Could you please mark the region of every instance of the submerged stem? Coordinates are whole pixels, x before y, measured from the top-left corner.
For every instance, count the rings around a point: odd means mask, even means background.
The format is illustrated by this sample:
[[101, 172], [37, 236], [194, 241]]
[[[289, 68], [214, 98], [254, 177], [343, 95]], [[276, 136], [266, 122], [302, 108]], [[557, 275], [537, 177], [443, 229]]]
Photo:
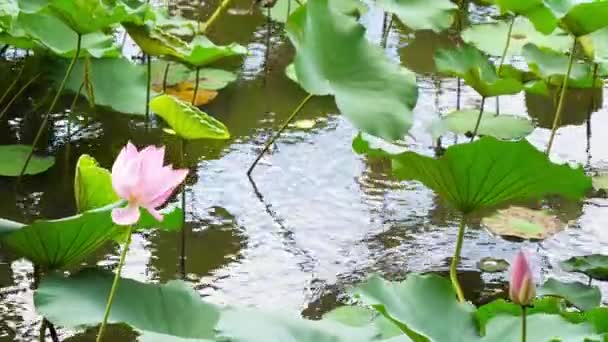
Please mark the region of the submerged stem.
[[250, 176], [253, 170], [263, 155], [267, 152], [270, 147], [275, 141], [302, 109], [307, 102], [312, 98], [313, 94], [308, 94], [293, 111], [288, 118], [274, 135], [268, 140], [263, 149], [259, 154], [248, 170], [246, 175]]
[[195, 81], [195, 86], [192, 99], [192, 105], [195, 106], [196, 106], [197, 101], [197, 96], [199, 88], [200, 71], [200, 67], [197, 67], [195, 75], [196, 80]]
[[[0, 120], [1, 120], [10, 108], [12, 105], [31, 84], [42, 74], [38, 73], [24, 84], [11, 99], [0, 113]], [[2, 100], [0, 100], [1, 104]]]
[[64, 89], [68, 79], [71, 74], [74, 67], [78, 59], [81, 47], [82, 39], [82, 35], [78, 33], [77, 43], [77, 47], [74, 56], [71, 61], [65, 74], [63, 79], [49, 108], [43, 119], [43, 121], [37, 132], [37, 133], [32, 143], [32, 147], [25, 162], [18, 178], [17, 183], [18, 184], [23, 176], [32, 157], [36, 146], [42, 135], [42, 133], [48, 122], [51, 113], [54, 109]]
[[527, 338], [527, 333], [526, 310], [526, 306], [521, 306], [522, 310], [522, 323], [521, 338], [521, 342], [526, 342]]
[[486, 96], [482, 96], [482, 100], [481, 101], [479, 114], [477, 119], [475, 127], [472, 133], [471, 140], [472, 142], [477, 134], [480, 124], [483, 115], [485, 103]]
[[169, 71], [170, 70], [171, 62], [167, 62], [164, 72], [162, 90], [163, 88], [163, 93], [166, 93], [167, 84]]
[[457, 276], [457, 267], [459, 262], [460, 256], [461, 251], [464, 238], [464, 234], [466, 225], [466, 220], [464, 215], [460, 222], [457, 240], [456, 248], [451, 262], [450, 271], [450, 278], [454, 289], [460, 302], [464, 302], [464, 297], [463, 292], [459, 283]]
[[3, 103], [6, 98], [12, 90], [16, 85], [20, 79], [23, 72], [25, 68], [24, 64], [19, 70], [19, 71], [13, 81], [5, 91], [1, 98], [0, 99], [0, 104]]
[[[186, 279], [186, 234], [185, 230], [186, 222], [186, 182], [184, 181], [181, 186], [181, 203], [183, 215], [182, 218], [181, 234], [180, 245], [180, 274], [182, 279]], [[180, 152], [179, 150], [180, 158], [180, 167], [185, 167], [184, 157], [185, 153], [185, 140], [182, 138], [180, 138]]]
[[571, 49], [569, 61], [567, 71], [563, 81], [558, 104], [556, 111], [549, 142], [547, 147], [546, 154], [549, 155], [552, 147], [556, 132], [560, 121], [561, 115], [563, 108], [564, 100], [568, 84], [569, 76], [571, 72], [573, 64], [575, 52], [576, 52], [576, 40], [575, 38]]
[[102, 322], [97, 335], [96, 342], [100, 342], [103, 340], [103, 336], [113, 302], [113, 301], [120, 278], [121, 272], [125, 262], [126, 256], [132, 239], [132, 227], [129, 225], [127, 235], [127, 240], [121, 254], [119, 262], [109, 295], [106, 306]]

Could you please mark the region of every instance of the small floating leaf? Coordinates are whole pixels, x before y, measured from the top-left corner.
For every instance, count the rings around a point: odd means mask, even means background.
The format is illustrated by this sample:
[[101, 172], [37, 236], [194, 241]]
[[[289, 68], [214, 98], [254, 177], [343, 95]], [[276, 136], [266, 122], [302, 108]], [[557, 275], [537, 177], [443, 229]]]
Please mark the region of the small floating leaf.
[[563, 270], [567, 272], [573, 272], [582, 273], [594, 279], [604, 281], [608, 281], [608, 255], [592, 254], [593, 255], [576, 256], [561, 262], [560, 265]]
[[460, 77], [464, 79], [465, 83], [475, 89], [481, 96], [488, 97], [519, 93], [523, 86], [519, 80], [512, 78], [499, 76], [494, 65], [477, 49], [470, 45], [463, 45], [457, 48], [448, 50], [442, 49], [437, 50], [435, 57], [435, 63], [439, 72], [450, 76]]
[[181, 137], [187, 140], [204, 139], [228, 139], [230, 135], [225, 125], [216, 119], [188, 103], [182, 101], [172, 96], [166, 95], [162, 95], [152, 100], [150, 104], [151, 109], [158, 115], [163, 118], [176, 133]]
[[502, 272], [508, 270], [509, 264], [506, 260], [502, 259], [498, 259], [490, 257], [484, 257], [478, 262], [477, 266], [481, 271], [489, 273], [493, 273]]
[[412, 152], [407, 152], [391, 156], [393, 160], [393, 172], [399, 179], [420, 181], [462, 212], [467, 213], [513, 200], [540, 198], [549, 195], [559, 195], [573, 199], [581, 198], [591, 186], [591, 179], [584, 174], [583, 168], [574, 169], [567, 165], [553, 164], [545, 154], [539, 151], [525, 139], [518, 142], [500, 141], [492, 137], [484, 137], [474, 142], [450, 146], [441, 158], [435, 159]]
[[[25, 162], [32, 148], [31, 146], [25, 145], [0, 145], [0, 176], [16, 177], [19, 176]], [[51, 156], [45, 156], [45, 157], [34, 155], [31, 159], [26, 169], [24, 174], [29, 175], [35, 175], [46, 171], [53, 166], [55, 162], [55, 158]]]
[[450, 27], [454, 20], [454, 15], [458, 8], [454, 3], [449, 0], [380, 0], [376, 2], [381, 8], [391, 13], [396, 14], [403, 24], [414, 30], [432, 30], [436, 32], [442, 31]]
[[561, 231], [565, 228], [565, 224], [556, 217], [549, 214], [545, 211], [513, 206], [506, 209], [499, 210], [491, 216], [486, 217], [482, 220], [482, 224], [491, 232], [504, 237], [528, 240], [543, 240]]
[[553, 278], [549, 278], [542, 286], [538, 288], [538, 296], [553, 296], [563, 298], [581, 310], [586, 311], [594, 308], [600, 306], [601, 302], [601, 292], [597, 286], [588, 286], [579, 282], [561, 282]]
[[[534, 129], [533, 123], [525, 117], [507, 114], [496, 115], [490, 112], [484, 112], [477, 133], [481, 136], [487, 135], [500, 139], [510, 140], [511, 139], [520, 139], [530, 134]], [[463, 110], [450, 113], [446, 115], [433, 126], [433, 134], [438, 137], [448, 131], [461, 134], [465, 134], [473, 132], [479, 116], [479, 110]]]

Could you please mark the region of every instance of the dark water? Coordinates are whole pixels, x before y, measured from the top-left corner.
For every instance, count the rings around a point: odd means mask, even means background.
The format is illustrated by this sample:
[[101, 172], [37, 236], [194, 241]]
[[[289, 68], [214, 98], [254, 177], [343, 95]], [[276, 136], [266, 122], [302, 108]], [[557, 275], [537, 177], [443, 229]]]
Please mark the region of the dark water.
[[[209, 34], [217, 43], [239, 42], [251, 50], [243, 62], [227, 62], [224, 67], [237, 71], [239, 79], [203, 109], [226, 123], [233, 137], [227, 141], [197, 141], [186, 144], [187, 159], [193, 169], [187, 182], [187, 280], [208, 300], [220, 304], [251, 305], [266, 309], [283, 308], [314, 319], [345, 300], [344, 289], [377, 272], [396, 279], [411, 271], [446, 271], [454, 248], [458, 216], [429, 190], [416, 183], [392, 181], [387, 162], [355, 155], [350, 146], [356, 131], [336, 110], [332, 98], [312, 98], [298, 118], [316, 121], [312, 130], [290, 127], [254, 172], [255, 188], [244, 174], [265, 141], [307, 94], [283, 74], [294, 53], [279, 23], [269, 22], [257, 9], [249, 15], [249, 0], [236, 1]], [[72, 183], [74, 164], [80, 154], [87, 153], [98, 159], [105, 168], [110, 166], [121, 147], [129, 140], [139, 145], [162, 144], [167, 146], [170, 160], [177, 163], [179, 143], [156, 127], [147, 133], [141, 120], [100, 109], [90, 110], [85, 101], [80, 101], [74, 111], [79, 120], [69, 150], [66, 146], [66, 111], [57, 110], [44, 140], [47, 152], [57, 156], [57, 163], [48, 173], [25, 180], [26, 196], [16, 196], [13, 179], [0, 179], [0, 216], [27, 222], [39, 217], [54, 218], [75, 213]], [[452, 46], [453, 38], [428, 32], [410, 32], [395, 22], [387, 38], [386, 54], [419, 73], [420, 97], [415, 111], [416, 123], [407, 142], [411, 149], [431, 155], [433, 142], [425, 127], [439, 112], [446, 113], [456, 107], [456, 80], [434, 77], [432, 58], [435, 48]], [[608, 253], [608, 200], [590, 199], [583, 202], [552, 202], [542, 204], [570, 223], [566, 231], [540, 244], [524, 244], [532, 252], [538, 251], [534, 258], [538, 281], [552, 276], [564, 279], [578, 279], [554, 267], [560, 259], [584, 253]], [[582, 163], [590, 170], [608, 168], [608, 138], [601, 128], [608, 126], [606, 109], [597, 110], [590, 119], [591, 135], [588, 139], [587, 111], [590, 93], [571, 92], [567, 100], [565, 127], [559, 130], [553, 153], [556, 160]], [[0, 248], [0, 341], [32, 341], [38, 333], [39, 319], [32, 306], [32, 265]], [[126, 277], [151, 282], [162, 282], [179, 277], [179, 235], [153, 231], [136, 235], [123, 272]], [[487, 256], [510, 259], [522, 244], [499, 240], [473, 224], [466, 234], [461, 268], [470, 299], [501, 288], [506, 274], [482, 274], [477, 270], [476, 261]], [[0, 143], [30, 143], [40, 122], [35, 106], [43, 102], [48, 84], [40, 83], [12, 109], [9, 120], [0, 123]], [[549, 137], [547, 126], [555, 110], [551, 99], [520, 95], [500, 98], [501, 112], [533, 116], [541, 126], [528, 139], [543, 149]], [[381, 42], [384, 14], [373, 8], [361, 18], [372, 41]], [[118, 246], [108, 246], [88, 263], [112, 269], [118, 261]], [[204, 20], [217, 4], [208, 2], [200, 12], [186, 1], [171, 7], [185, 15]], [[462, 108], [476, 108], [481, 100], [472, 89], [462, 87]], [[14, 62], [0, 63], [2, 90], [9, 84]], [[486, 9], [476, 9], [472, 18], [476, 21], [488, 20]], [[68, 108], [72, 96], [64, 96], [62, 108]], [[452, 144], [457, 137], [446, 136], [442, 143]], [[73, 341], [86, 341], [92, 337], [77, 336]], [[127, 42], [126, 53], [136, 53]], [[494, 101], [487, 100], [487, 108], [494, 108]], [[74, 333], [69, 331], [60, 331], [66, 338]]]

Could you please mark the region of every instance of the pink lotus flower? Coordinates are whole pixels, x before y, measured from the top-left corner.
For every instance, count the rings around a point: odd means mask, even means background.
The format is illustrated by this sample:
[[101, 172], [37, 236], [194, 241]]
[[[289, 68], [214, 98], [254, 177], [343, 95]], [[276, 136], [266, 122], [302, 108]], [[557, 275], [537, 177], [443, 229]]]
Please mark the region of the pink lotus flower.
[[533, 276], [529, 264], [525, 255], [522, 251], [519, 251], [515, 258], [511, 267], [510, 274], [509, 295], [512, 302], [521, 306], [529, 305], [535, 297], [535, 286]]
[[184, 181], [188, 173], [188, 169], [173, 169], [171, 165], [163, 166], [164, 155], [165, 151], [164, 147], [158, 148], [154, 146], [149, 146], [139, 152], [130, 142], [121, 150], [112, 167], [112, 185], [119, 197], [128, 201], [128, 205], [124, 208], [112, 209], [112, 221], [119, 225], [128, 225], [135, 224], [140, 218], [140, 207], [145, 208], [157, 221], [162, 221], [163, 217], [156, 209], [166, 202], [177, 186]]

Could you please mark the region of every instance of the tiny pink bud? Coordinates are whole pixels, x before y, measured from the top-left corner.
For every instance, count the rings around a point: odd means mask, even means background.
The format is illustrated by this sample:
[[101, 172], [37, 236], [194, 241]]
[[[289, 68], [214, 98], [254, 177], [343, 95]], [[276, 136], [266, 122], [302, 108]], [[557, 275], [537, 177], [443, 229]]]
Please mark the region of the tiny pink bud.
[[522, 251], [519, 251], [515, 258], [511, 267], [510, 274], [509, 295], [512, 302], [521, 306], [529, 305], [534, 300], [536, 291], [533, 276], [527, 259], [525, 255]]

